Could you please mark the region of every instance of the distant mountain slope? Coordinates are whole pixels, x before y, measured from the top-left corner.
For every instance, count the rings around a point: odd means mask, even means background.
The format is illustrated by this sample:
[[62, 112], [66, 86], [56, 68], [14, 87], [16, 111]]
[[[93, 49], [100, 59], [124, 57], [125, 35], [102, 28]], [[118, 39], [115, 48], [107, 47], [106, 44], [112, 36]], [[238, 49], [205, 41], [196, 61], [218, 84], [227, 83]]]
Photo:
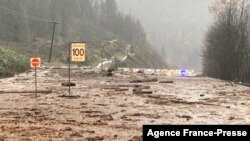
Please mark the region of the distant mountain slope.
[[52, 22], [56, 21], [56, 22], [60, 23], [56, 25], [55, 39], [53, 53], [53, 61], [67, 61], [68, 57], [68, 46], [71, 41], [82, 41], [86, 42], [88, 46], [87, 59], [86, 65], [95, 65], [100, 63], [102, 58], [110, 58], [115, 57], [119, 59], [125, 56], [129, 52], [134, 52], [140, 59], [140, 61], [136, 60], [137, 67], [166, 67], [165, 63], [159, 56], [150, 46], [147, 42], [146, 36], [140, 22], [130, 15], [125, 15], [117, 10], [117, 5], [115, 0], [97, 1], [99, 0], [76, 0], [72, 1], [66, 0], [14, 0], [2, 0], [0, 10], [0, 40], [2, 44], [29, 56], [40, 56], [47, 62], [53, 26]]

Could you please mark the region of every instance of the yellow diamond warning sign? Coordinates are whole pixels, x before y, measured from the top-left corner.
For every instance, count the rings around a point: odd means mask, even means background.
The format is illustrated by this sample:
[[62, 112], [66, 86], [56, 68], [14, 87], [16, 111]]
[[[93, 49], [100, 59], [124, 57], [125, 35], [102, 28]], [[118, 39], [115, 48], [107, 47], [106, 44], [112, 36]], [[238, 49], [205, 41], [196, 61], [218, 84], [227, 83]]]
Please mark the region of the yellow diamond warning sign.
[[71, 61], [74, 62], [84, 62], [85, 60], [85, 58], [86, 54], [85, 56], [86, 50], [85, 51], [86, 47], [85, 49], [85, 43], [71, 43]]

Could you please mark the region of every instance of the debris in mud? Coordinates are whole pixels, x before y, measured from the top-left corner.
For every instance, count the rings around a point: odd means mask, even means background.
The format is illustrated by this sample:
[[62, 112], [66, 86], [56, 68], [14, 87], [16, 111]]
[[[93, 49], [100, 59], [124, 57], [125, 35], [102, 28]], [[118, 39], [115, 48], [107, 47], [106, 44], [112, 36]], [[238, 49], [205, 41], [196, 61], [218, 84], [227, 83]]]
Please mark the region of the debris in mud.
[[63, 82], [65, 83], [62, 83], [62, 86], [68, 87], [70, 86], [74, 87], [72, 86], [76, 86], [76, 84], [72, 82], [71, 83], [67, 82]]
[[134, 85], [135, 88], [144, 89], [150, 89], [150, 86], [142, 85]]
[[17, 81], [24, 81], [31, 80], [29, 78], [16, 78]]
[[225, 91], [221, 91], [217, 93], [220, 95], [226, 95], [226, 92]]
[[105, 121], [110, 121], [114, 120], [114, 119], [111, 114], [107, 114], [93, 113], [88, 113], [90, 114], [86, 114], [85, 117], [95, 118], [99, 118]]
[[108, 104], [97, 104], [95, 105], [102, 106], [108, 106]]
[[162, 105], [177, 104], [195, 105], [203, 105], [218, 106], [218, 104], [208, 102], [196, 101], [186, 101], [182, 99], [174, 97], [166, 98], [167, 97], [155, 96], [149, 96], [147, 97], [152, 99], [146, 101], [146, 103], [153, 103], [158, 105]]
[[130, 81], [130, 83], [139, 83], [152, 82], [156, 82], [159, 80], [156, 78], [146, 78], [144, 79], [139, 79]]
[[78, 95], [59, 95], [58, 97], [72, 99], [77, 99], [81, 97]]
[[78, 132], [75, 132], [71, 134], [70, 137], [83, 137], [83, 135]]
[[100, 121], [102, 120], [97, 120], [97, 121], [93, 123], [93, 125], [100, 126], [105, 126], [109, 124], [106, 122]]
[[174, 83], [174, 81], [159, 81], [159, 83]]
[[154, 91], [150, 90], [150, 86], [140, 85], [135, 85], [133, 90], [133, 94], [153, 94], [153, 92]]
[[159, 95], [150, 95], [147, 97], [155, 99], [160, 99], [162, 97]]
[[[19, 94], [22, 93], [20, 94], [25, 93], [36, 93], [35, 91], [0, 91], [0, 94]], [[52, 90], [40, 90], [38, 91], [36, 92], [38, 93], [41, 93], [48, 94], [52, 93]]]
[[103, 141], [104, 139], [104, 137], [100, 136], [97, 136], [93, 137], [88, 137], [87, 136], [86, 141]]
[[129, 91], [129, 88], [117, 88], [119, 89], [115, 89], [115, 91]]
[[103, 76], [112, 77], [113, 75], [113, 71], [115, 70], [111, 69], [106, 70], [108, 71], [103, 71], [102, 74]]
[[86, 103], [80, 103], [80, 105], [89, 105]]
[[119, 136], [115, 134], [113, 137], [113, 139], [117, 139], [118, 137]]
[[87, 132], [85, 133], [95, 134], [95, 131], [91, 130], [83, 130], [80, 132]]
[[142, 136], [134, 136], [132, 141], [143, 141], [143, 140]]
[[100, 111], [98, 111], [87, 110], [85, 111], [80, 111], [80, 113], [104, 113]]
[[126, 93], [123, 91], [109, 91], [106, 93], [108, 96], [117, 95], [124, 95]]
[[125, 87], [117, 85], [103, 85], [105, 86], [100, 86], [101, 89], [108, 90], [122, 91], [129, 91], [129, 88], [127, 87]]
[[153, 94], [153, 91], [147, 90], [138, 89], [134, 89], [133, 92], [135, 94]]
[[100, 86], [101, 90], [102, 89], [112, 90], [119, 89], [119, 87], [114, 85], [109, 85], [105, 86]]
[[[28, 138], [24, 138], [20, 139], [20, 141], [34, 141], [32, 139]], [[0, 141], [2, 141], [1, 138]], [[4, 141], [4, 140], [3, 139], [3, 141]]]
[[184, 118], [188, 121], [192, 119], [193, 119], [193, 117], [188, 115], [175, 115], [177, 116], [175, 117]]
[[154, 114], [140, 113], [134, 113], [132, 114], [126, 114], [122, 116], [122, 118], [133, 117], [143, 117], [155, 119], [159, 119], [160, 117], [157, 113], [156, 115]]
[[70, 127], [64, 127], [66, 128], [59, 130], [62, 131], [72, 131], [72, 128]]
[[103, 115], [100, 117], [104, 120], [111, 121], [115, 119], [113, 117], [110, 113], [109, 115]]
[[204, 97], [206, 95], [204, 94], [200, 94], [200, 97]]

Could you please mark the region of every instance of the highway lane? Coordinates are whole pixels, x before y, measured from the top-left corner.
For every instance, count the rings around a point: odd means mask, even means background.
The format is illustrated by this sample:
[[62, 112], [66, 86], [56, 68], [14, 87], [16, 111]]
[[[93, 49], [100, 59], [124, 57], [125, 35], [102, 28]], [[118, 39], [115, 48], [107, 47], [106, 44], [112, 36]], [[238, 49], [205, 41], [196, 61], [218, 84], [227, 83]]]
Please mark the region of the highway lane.
[[[172, 80], [173, 84], [155, 82], [130, 84], [129, 81], [147, 77], [142, 74], [133, 73], [129, 75], [117, 73], [112, 77], [104, 77], [100, 74], [95, 73], [95, 69], [74, 67], [72, 70], [72, 82], [76, 83], [76, 87], [72, 88], [72, 94], [80, 96], [79, 98], [63, 98], [58, 96], [68, 93], [68, 87], [62, 87], [60, 83], [67, 82], [67, 67], [55, 66], [48, 66], [38, 71], [38, 86], [39, 90], [52, 90], [51, 94], [38, 94], [39, 98], [34, 98], [34, 94], [20, 93], [4, 94], [4, 92], [0, 94], [0, 139], [5, 140], [15, 140], [19, 139], [34, 140], [44, 140], [55, 139], [59, 140], [82, 139], [89, 140], [93, 139], [98, 140], [139, 140], [141, 135], [141, 129], [143, 124], [250, 124], [250, 96], [250, 88], [215, 79], [202, 77], [167, 77], [157, 76], [159, 81]], [[21, 91], [34, 89], [34, 71], [30, 71], [14, 77], [0, 80], [0, 91]], [[153, 92], [153, 94], [136, 94], [132, 91], [137, 87], [143, 87]], [[147, 76], [151, 78], [156, 76]]]

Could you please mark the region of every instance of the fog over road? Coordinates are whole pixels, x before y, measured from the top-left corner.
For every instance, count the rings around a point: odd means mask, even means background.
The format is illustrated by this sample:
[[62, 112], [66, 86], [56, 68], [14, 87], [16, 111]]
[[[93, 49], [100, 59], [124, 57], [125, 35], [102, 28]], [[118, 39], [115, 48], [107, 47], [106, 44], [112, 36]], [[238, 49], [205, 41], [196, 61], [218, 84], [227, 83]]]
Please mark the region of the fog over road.
[[[174, 78], [158, 76], [158, 82], [136, 83], [128, 83], [132, 80], [156, 77], [154, 76], [145, 76], [142, 74], [126, 74], [116, 73], [111, 77], [105, 77], [97, 73], [93, 69], [74, 66], [72, 68], [72, 82], [76, 83], [76, 87], [72, 87], [72, 94], [81, 97], [75, 98], [58, 97], [62, 94], [68, 95], [68, 87], [62, 87], [61, 83], [67, 81], [67, 66], [58, 67], [54, 66], [46, 66], [38, 71], [38, 85], [39, 90], [52, 90], [52, 93], [42, 94], [40, 93], [38, 98], [34, 98], [34, 94], [13, 92], [31, 91], [34, 90], [34, 71], [30, 71], [10, 78], [0, 80], [0, 140], [48, 140], [52, 138], [59, 140], [81, 139], [92, 140], [118, 140], [125, 141], [132, 140], [136, 141], [140, 139], [143, 124], [250, 124], [250, 97], [249, 99], [250, 88], [215, 79], [202, 77], [176, 77]], [[133, 90], [140, 88], [145, 92], [152, 91], [152, 94], [136, 93]], [[161, 81], [170, 81], [174, 81], [174, 83], [158, 83]]]
[[[153, 47], [157, 49], [160, 54], [168, 63], [171, 67], [176, 66], [180, 68], [184, 67], [188, 69], [193, 69], [197, 71], [202, 71], [202, 51], [204, 46], [203, 41], [207, 30], [212, 22], [212, 15], [209, 11], [208, 8], [211, 3], [216, 0], [117, 0], [119, 9], [124, 12], [130, 14], [134, 16], [140, 20], [144, 28], [148, 38]], [[176, 56], [178, 53], [178, 57]]]

